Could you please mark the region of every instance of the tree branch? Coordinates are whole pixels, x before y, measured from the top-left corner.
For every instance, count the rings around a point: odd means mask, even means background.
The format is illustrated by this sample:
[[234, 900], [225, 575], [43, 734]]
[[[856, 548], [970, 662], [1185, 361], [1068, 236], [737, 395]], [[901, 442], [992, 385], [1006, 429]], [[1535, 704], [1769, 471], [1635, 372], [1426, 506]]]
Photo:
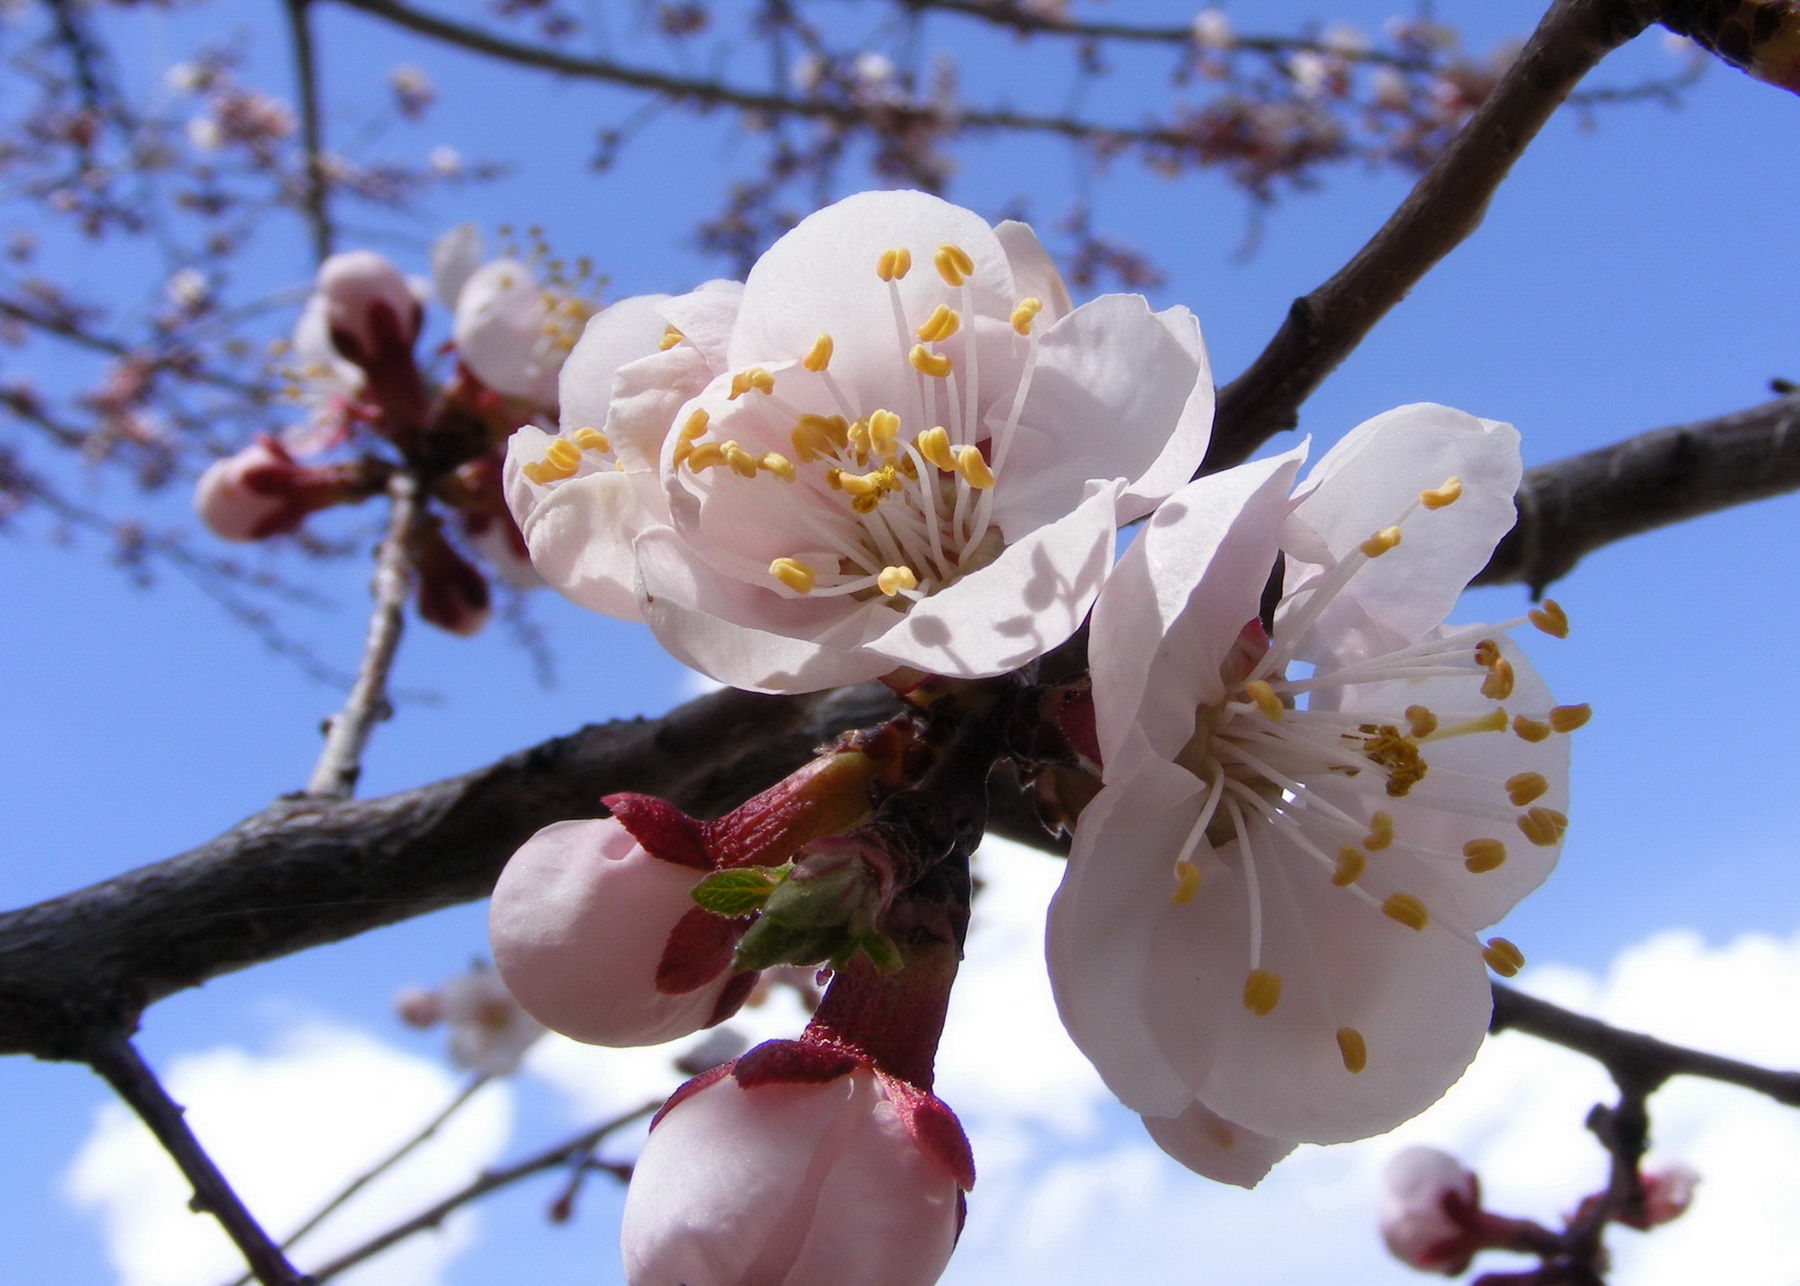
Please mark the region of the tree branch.
[[897, 703], [884, 687], [873, 685], [804, 697], [769, 697], [728, 690], [692, 701], [658, 720], [614, 721], [541, 744], [465, 775], [368, 801], [286, 797], [193, 851], [0, 917], [0, 1052], [84, 1061], [95, 1039], [129, 1031], [144, 1008], [164, 996], [233, 970], [486, 895], [504, 862], [531, 833], [552, 821], [593, 816], [599, 796], [624, 790], [657, 794], [700, 816], [716, 815], [806, 762], [815, 747], [844, 729], [873, 725], [895, 714]]
[[1495, 982], [1492, 986], [1494, 1002], [1490, 1031], [1516, 1030], [1582, 1053], [1602, 1064], [1625, 1094], [1647, 1095], [1676, 1075], [1688, 1075], [1739, 1086], [1762, 1094], [1786, 1106], [1800, 1107], [1800, 1072], [1775, 1071], [1725, 1057], [1670, 1044], [1647, 1035], [1616, 1028]]
[[140, 1117], [180, 1168], [193, 1188], [192, 1209], [213, 1214], [245, 1258], [257, 1280], [268, 1286], [306, 1286], [308, 1280], [296, 1271], [242, 1203], [187, 1125], [182, 1107], [175, 1103], [128, 1039], [122, 1034], [109, 1034], [94, 1040], [82, 1055]]
[[1300, 405], [1376, 324], [1434, 265], [1478, 228], [1490, 197], [1528, 144], [1577, 83], [1606, 53], [1642, 31], [1655, 16], [1650, 0], [1556, 0], [1520, 54], [1493, 91], [1391, 217], [1347, 265], [1311, 294], [1296, 300], [1278, 332], [1246, 371], [1221, 390], [1211, 444], [1201, 471], [1210, 472], [1241, 462], [1273, 434], [1294, 427]]
[[1475, 584], [1525, 583], [1536, 596], [1596, 548], [1643, 532], [1739, 504], [1800, 490], [1800, 393], [1721, 417], [1650, 431], [1615, 444], [1526, 471], [1517, 495], [1518, 523], [1497, 547]]
[[315, 49], [310, 18], [311, 0], [285, 0], [284, 5], [288, 22], [297, 86], [297, 97], [301, 112], [302, 144], [305, 153], [304, 188], [301, 197], [301, 206], [309, 227], [315, 261], [321, 262], [332, 253], [333, 230], [328, 207], [328, 183], [323, 161], [322, 130]]
[[532, 1175], [570, 1162], [585, 1163], [590, 1152], [610, 1134], [656, 1111], [661, 1105], [660, 1100], [645, 1104], [503, 1169], [485, 1172], [475, 1180], [439, 1202], [320, 1267], [311, 1278], [319, 1286], [348, 1269], [416, 1233], [436, 1227], [453, 1211], [486, 1195]]
[[371, 587], [373, 604], [363, 656], [356, 679], [341, 711], [327, 722], [326, 741], [306, 789], [308, 796], [326, 799], [350, 799], [361, 771], [361, 757], [375, 726], [392, 714], [386, 686], [404, 627], [404, 609], [412, 587], [413, 548], [423, 514], [418, 479], [407, 469], [396, 469], [389, 478], [388, 491], [391, 507], [388, 529], [379, 550]]

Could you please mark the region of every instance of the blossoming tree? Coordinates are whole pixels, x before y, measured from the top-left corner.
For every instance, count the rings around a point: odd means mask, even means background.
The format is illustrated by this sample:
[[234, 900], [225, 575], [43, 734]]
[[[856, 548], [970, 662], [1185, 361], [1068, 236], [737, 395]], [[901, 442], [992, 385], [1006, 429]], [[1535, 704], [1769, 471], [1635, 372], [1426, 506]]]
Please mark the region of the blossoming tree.
[[[374, 21], [498, 61], [618, 87], [663, 108], [739, 110], [763, 147], [702, 232], [728, 276], [620, 298], [540, 243], [489, 254], [476, 227], [459, 222], [410, 265], [355, 243], [344, 210], [496, 175], [441, 149], [422, 167], [356, 165], [327, 147], [317, 0], [287, 4], [297, 108], [251, 88], [231, 54], [205, 48], [167, 86], [200, 106], [186, 122], [140, 110], [106, 12], [55, 0], [14, 18], [37, 89], [8, 158], [30, 199], [90, 237], [137, 237], [152, 221], [125, 181], [164, 184], [195, 242], [142, 335], [129, 340], [49, 278], [0, 282], [0, 312], [17, 333], [104, 358], [102, 387], [6, 385], [8, 423], [142, 481], [188, 480], [207, 539], [355, 558], [318, 534], [344, 513], [381, 511], [366, 645], [305, 787], [190, 853], [0, 916], [0, 1051], [88, 1064], [137, 1112], [262, 1283], [325, 1281], [491, 1191], [539, 1172], [594, 1169], [624, 1178], [623, 1269], [632, 1286], [933, 1283], [947, 1268], [978, 1188], [981, 1159], [935, 1081], [940, 1042], [979, 888], [970, 857], [988, 832], [1024, 840], [1064, 867], [1045, 930], [1047, 973], [1066, 1032], [1165, 1154], [1208, 1179], [1253, 1188], [1296, 1146], [1367, 1139], [1417, 1116], [1462, 1076], [1491, 1030], [1518, 1029], [1597, 1059], [1619, 1091], [1589, 1119], [1611, 1169], [1556, 1228], [1485, 1208], [1479, 1177], [1443, 1153], [1404, 1151], [1391, 1164], [1380, 1232], [1402, 1263], [1455, 1276], [1492, 1250], [1536, 1260], [1491, 1282], [1602, 1282], [1609, 1225], [1649, 1230], [1685, 1212], [1697, 1178], [1684, 1164], [1646, 1166], [1651, 1093], [1673, 1076], [1704, 1076], [1800, 1103], [1797, 1076], [1607, 1026], [1508, 987], [1525, 955], [1492, 926], [1551, 876], [1578, 808], [1570, 775], [1590, 706], [1544, 682], [1530, 660], [1578, 635], [1546, 589], [1589, 551], [1649, 529], [1800, 487], [1791, 386], [1773, 403], [1526, 470], [1514, 426], [1422, 400], [1258, 456], [1405, 293], [1476, 229], [1514, 161], [1561, 104], [1680, 95], [1694, 70], [1634, 86], [1577, 88], [1609, 52], [1656, 24], [1772, 87], [1800, 90], [1800, 9], [1786, 0], [1555, 0], [1525, 43], [1477, 60], [1431, 17], [1396, 19], [1377, 41], [1344, 24], [1251, 34], [1218, 8], [1160, 27], [1027, 0], [875, 2], [906, 30], [868, 37], [822, 6], [653, 5], [657, 37], [685, 50], [741, 17], [781, 70], [771, 86], [564, 50], [574, 17], [547, 3], [468, 23], [393, 0], [337, 0]], [[598, 1046], [654, 1046], [716, 1027], [776, 985], [805, 998], [806, 1022], [753, 1048], [696, 1044], [668, 1098], [487, 1175], [360, 1248], [302, 1272], [287, 1248], [417, 1142], [358, 1177], [298, 1231], [267, 1229], [202, 1146], [132, 1039], [150, 1005], [218, 974], [386, 926], [447, 901], [490, 898], [488, 965], [397, 999], [404, 1022], [449, 1028], [449, 1058], [481, 1082], [513, 1074], [546, 1029]], [[951, 159], [977, 135], [1060, 137], [1092, 166], [1128, 153], [1156, 169], [1221, 168], [1258, 210], [1348, 158], [1417, 172], [1407, 198], [1347, 264], [1302, 298], [1247, 368], [1216, 386], [1201, 307], [1150, 305], [1151, 260], [1098, 234], [1081, 206], [1057, 227], [956, 205]], [[587, 611], [644, 625], [673, 657], [725, 687], [651, 721], [591, 727], [460, 777], [359, 801], [409, 616], [464, 637], [546, 586]], [[1108, 56], [1143, 46], [1172, 61], [1175, 95], [1142, 125], [973, 97], [907, 52], [921, 23], [1078, 49], [1078, 83], [1105, 87]], [[211, 545], [122, 523], [0, 444], [0, 492], [14, 511], [108, 531], [138, 566], [184, 568], [264, 636], [294, 649], [254, 596], [267, 586]], [[251, 359], [256, 317], [225, 305], [264, 201], [297, 214], [318, 259], [310, 289], [282, 299], [275, 356]], [[1515, 620], [1451, 624], [1465, 587], [1528, 586]], [[598, 1162], [595, 1149], [644, 1115], [649, 1131], [632, 1161]], [[435, 91], [413, 70], [391, 83], [399, 116], [423, 114]]]

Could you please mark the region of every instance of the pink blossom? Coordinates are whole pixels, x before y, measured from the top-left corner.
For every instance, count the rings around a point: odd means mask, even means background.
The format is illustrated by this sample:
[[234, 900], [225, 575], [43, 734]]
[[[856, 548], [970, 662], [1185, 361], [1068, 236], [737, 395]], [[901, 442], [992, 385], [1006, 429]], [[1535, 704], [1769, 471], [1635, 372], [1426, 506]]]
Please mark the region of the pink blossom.
[[679, 297], [655, 295], [621, 299], [590, 320], [560, 374], [560, 432], [553, 435], [527, 423], [509, 441], [505, 479], [506, 499], [541, 577], [577, 604], [620, 619], [641, 620], [633, 544], [638, 534], [671, 521], [658, 469], [665, 441], [683, 403], [702, 390], [724, 367], [724, 344], [736, 315], [741, 287], [721, 280]]
[[495, 964], [512, 995], [540, 1022], [580, 1041], [616, 1046], [654, 1045], [693, 1032], [727, 1015], [740, 1001], [755, 975], [735, 979], [728, 967], [734, 935], [729, 922], [701, 911], [691, 899], [692, 890], [709, 869], [697, 835], [646, 834], [661, 857], [641, 842], [618, 816], [603, 819], [559, 822], [537, 832], [508, 862], [495, 889], [489, 911], [489, 933]]
[[663, 444], [661, 471], [670, 523], [641, 531], [632, 546], [644, 618], [677, 659], [728, 684], [764, 691], [805, 691], [872, 678], [902, 667], [964, 678], [1013, 670], [1064, 640], [1081, 624], [1111, 563], [1116, 526], [1141, 516], [1192, 473], [1209, 437], [1213, 390], [1196, 322], [1184, 308], [1154, 314], [1140, 296], [1108, 295], [1074, 309], [1048, 255], [1024, 224], [989, 225], [972, 213], [918, 192], [878, 192], [853, 197], [813, 214], [771, 247], [751, 272], [724, 353], [724, 370], [682, 408]]
[[1466, 1170], [1455, 1157], [1430, 1147], [1412, 1147], [1394, 1156], [1386, 1167], [1379, 1225], [1385, 1245], [1397, 1259], [1415, 1269], [1455, 1276], [1466, 1270], [1481, 1244], [1478, 1231], [1480, 1208], [1477, 1176]]
[[[1511, 523], [1520, 463], [1511, 427], [1422, 404], [1383, 414], [1346, 435], [1290, 498], [1304, 449], [1198, 480], [1163, 504], [1116, 568], [1094, 610], [1090, 647], [1096, 728], [1106, 784], [1078, 820], [1068, 871], [1052, 907], [1047, 954], [1061, 1014], [1073, 1037], [1125, 1104], [1149, 1118], [1181, 1118], [1196, 1105], [1278, 1150], [1285, 1141], [1332, 1143], [1379, 1133], [1423, 1110], [1461, 1074], [1483, 1039], [1491, 1007], [1486, 967], [1512, 974], [1523, 959], [1509, 941], [1475, 937], [1550, 873], [1567, 823], [1567, 733], [1586, 719], [1586, 707], [1552, 707], [1548, 691], [1504, 633], [1513, 625], [1446, 627], [1440, 623]], [[1283, 589], [1263, 629], [1263, 597], [1279, 554]], [[1530, 618], [1550, 633], [1567, 632], [1562, 610], [1548, 603]]]
[[324, 320], [334, 346], [346, 358], [363, 368], [409, 355], [422, 323], [422, 308], [402, 272], [385, 258], [371, 251], [355, 251], [331, 255], [319, 268], [316, 292], [323, 302]]
[[347, 500], [352, 486], [352, 472], [341, 466], [310, 467], [297, 464], [280, 442], [261, 434], [248, 447], [209, 466], [196, 483], [194, 509], [206, 526], [223, 539], [242, 542], [262, 539], [297, 529], [310, 512]]
[[526, 1051], [543, 1033], [545, 1028], [522, 1008], [493, 969], [479, 966], [448, 980], [439, 991], [442, 1019], [449, 1029], [451, 1061], [457, 1066], [486, 1076], [508, 1076], [517, 1071]]
[[1643, 1172], [1644, 1217], [1641, 1223], [1632, 1220], [1633, 1225], [1648, 1229], [1671, 1221], [1686, 1213], [1701, 1177], [1698, 1171], [1683, 1162], [1676, 1161], [1661, 1165], [1650, 1165]]
[[849, 1063], [822, 1081], [816, 1069], [793, 1079], [745, 1075], [760, 1062], [784, 1057], [797, 1043], [779, 1041], [700, 1079], [675, 1097], [654, 1126], [635, 1167], [623, 1215], [622, 1252], [630, 1286], [930, 1286], [946, 1266], [961, 1226], [961, 1189], [973, 1180], [960, 1127], [936, 1099], [864, 1065]]

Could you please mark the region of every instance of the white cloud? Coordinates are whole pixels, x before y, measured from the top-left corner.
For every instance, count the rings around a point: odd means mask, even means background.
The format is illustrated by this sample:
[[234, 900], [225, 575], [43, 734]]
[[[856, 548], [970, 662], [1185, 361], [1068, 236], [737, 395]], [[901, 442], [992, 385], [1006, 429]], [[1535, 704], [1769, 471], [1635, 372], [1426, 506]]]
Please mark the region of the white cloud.
[[[277, 1238], [306, 1219], [345, 1183], [413, 1134], [457, 1092], [460, 1083], [446, 1070], [354, 1030], [312, 1022], [294, 1030], [267, 1056], [225, 1047], [175, 1059], [164, 1076], [171, 1094], [188, 1108], [188, 1122], [252, 1211]], [[242, 1264], [213, 1219], [187, 1210], [190, 1190], [168, 1157], [124, 1106], [109, 1104], [103, 1108], [64, 1180], [64, 1196], [99, 1216], [110, 1259], [123, 1286], [198, 1286], [231, 1280]], [[511, 1090], [498, 1083], [483, 1090], [433, 1138], [302, 1241], [295, 1257], [303, 1268], [351, 1247], [466, 1182], [497, 1157], [511, 1131]], [[476, 1215], [467, 1211], [339, 1279], [349, 1286], [433, 1286], [450, 1260], [472, 1239]]]

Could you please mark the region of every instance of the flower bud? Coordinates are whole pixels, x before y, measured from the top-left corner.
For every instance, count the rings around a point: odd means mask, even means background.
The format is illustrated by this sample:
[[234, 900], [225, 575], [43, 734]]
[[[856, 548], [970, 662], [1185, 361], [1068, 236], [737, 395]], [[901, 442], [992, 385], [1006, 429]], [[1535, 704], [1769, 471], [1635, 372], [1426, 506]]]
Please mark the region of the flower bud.
[[652, 1045], [687, 1035], [728, 1015], [753, 983], [750, 974], [737, 979], [727, 969], [736, 930], [731, 922], [699, 910], [690, 897], [705, 868], [655, 857], [618, 818], [557, 822], [530, 838], [502, 871], [490, 905], [489, 933], [495, 963], [508, 988], [529, 1013], [553, 1029], [585, 1042], [616, 1046]]
[[1480, 1207], [1477, 1177], [1446, 1152], [1427, 1147], [1412, 1147], [1392, 1157], [1386, 1169], [1379, 1225], [1386, 1247], [1400, 1261], [1416, 1269], [1455, 1276], [1466, 1270], [1479, 1246], [1473, 1229]]
[[491, 596], [487, 582], [481, 572], [451, 546], [434, 523], [421, 532], [414, 553], [418, 578], [418, 609], [421, 617], [435, 626], [462, 637], [472, 636], [480, 631], [491, 613]]
[[1674, 1162], [1665, 1166], [1645, 1171], [1642, 1177], [1644, 1199], [1642, 1220], [1626, 1219], [1620, 1221], [1645, 1230], [1672, 1221], [1685, 1213], [1692, 1201], [1695, 1189], [1701, 1177], [1696, 1170], [1682, 1162]]
[[761, 1081], [747, 1086], [730, 1073], [703, 1079], [677, 1098], [654, 1126], [639, 1158], [625, 1202], [621, 1238], [627, 1280], [633, 1286], [732, 1286], [766, 1282], [794, 1286], [842, 1286], [846, 1283], [923, 1286], [938, 1280], [961, 1229], [959, 1178], [919, 1134], [889, 1090], [896, 1085], [865, 1067], [820, 1081]]
[[443, 1006], [437, 993], [428, 989], [414, 986], [405, 988], [394, 996], [393, 1004], [396, 1014], [403, 1023], [416, 1029], [424, 1030], [436, 1025], [443, 1017]]
[[422, 309], [403, 273], [383, 257], [371, 251], [356, 251], [331, 255], [319, 268], [316, 290], [324, 302], [325, 318], [333, 344], [344, 357], [364, 368], [409, 354], [422, 323]]
[[196, 485], [194, 504], [196, 513], [213, 533], [229, 541], [247, 542], [297, 530], [309, 513], [353, 498], [356, 489], [353, 469], [345, 466], [300, 466], [277, 440], [260, 434], [252, 444], [234, 455], [214, 462], [203, 472]]

